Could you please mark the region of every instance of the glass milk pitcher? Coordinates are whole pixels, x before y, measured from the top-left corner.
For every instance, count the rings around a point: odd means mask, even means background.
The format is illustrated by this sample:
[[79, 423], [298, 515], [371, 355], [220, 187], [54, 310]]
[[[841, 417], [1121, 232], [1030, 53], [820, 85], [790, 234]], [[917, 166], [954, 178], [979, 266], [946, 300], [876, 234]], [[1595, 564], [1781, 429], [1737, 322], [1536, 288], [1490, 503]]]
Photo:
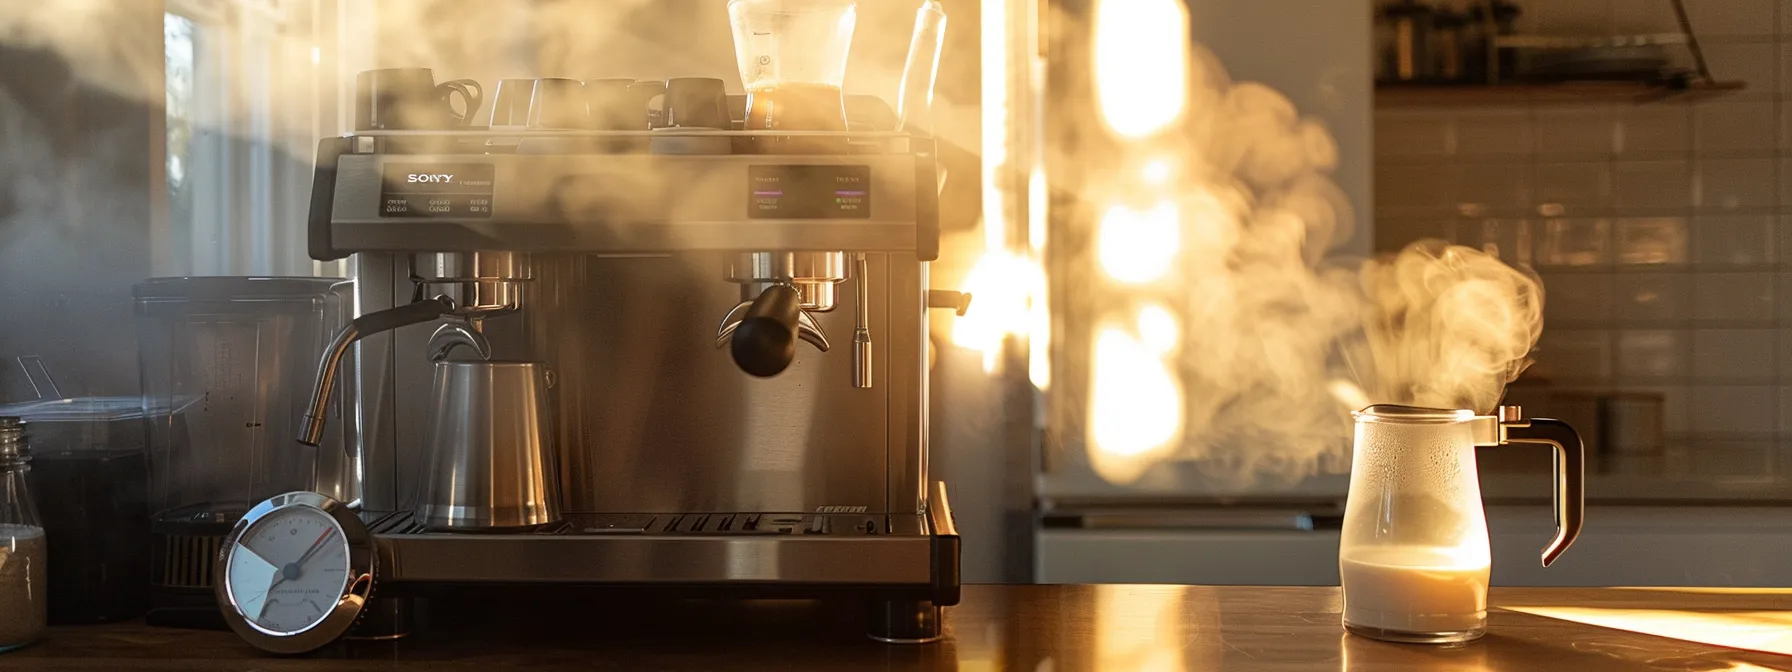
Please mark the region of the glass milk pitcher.
[[1581, 529], [1583, 510], [1583, 445], [1573, 429], [1558, 419], [1524, 419], [1518, 407], [1502, 407], [1491, 417], [1468, 411], [1376, 404], [1355, 413], [1354, 455], [1340, 547], [1340, 567], [1344, 601], [1343, 624], [1349, 632], [1373, 638], [1412, 643], [1468, 642], [1484, 634], [1490, 567], [1489, 540], [1476, 467], [1475, 448], [1521, 444], [1553, 445], [1557, 535], [1542, 552], [1542, 563], [1547, 567], [1572, 543]]

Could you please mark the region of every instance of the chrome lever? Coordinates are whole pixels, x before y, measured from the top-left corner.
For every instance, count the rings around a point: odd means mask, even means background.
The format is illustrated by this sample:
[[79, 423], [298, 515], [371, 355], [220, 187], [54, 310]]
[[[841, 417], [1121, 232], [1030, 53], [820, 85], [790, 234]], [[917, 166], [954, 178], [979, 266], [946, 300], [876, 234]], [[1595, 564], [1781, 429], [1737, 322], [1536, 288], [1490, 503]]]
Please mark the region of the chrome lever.
[[800, 339], [811, 344], [822, 352], [827, 352], [832, 348], [821, 326], [809, 312], [805, 311], [798, 314], [798, 335]]
[[715, 347], [719, 349], [727, 345], [733, 333], [742, 321], [742, 316], [752, 305], [752, 301], [743, 301], [729, 311], [719, 327], [715, 341]]

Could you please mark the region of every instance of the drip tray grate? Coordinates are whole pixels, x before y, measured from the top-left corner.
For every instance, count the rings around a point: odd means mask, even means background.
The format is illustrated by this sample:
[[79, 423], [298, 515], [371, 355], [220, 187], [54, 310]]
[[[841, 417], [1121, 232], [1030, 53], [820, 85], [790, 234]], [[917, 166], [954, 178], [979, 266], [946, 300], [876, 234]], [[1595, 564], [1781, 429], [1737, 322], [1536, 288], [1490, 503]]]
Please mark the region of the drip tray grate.
[[[787, 535], [842, 537], [927, 536], [927, 531], [920, 515], [846, 514], [811, 514], [780, 512], [752, 512], [722, 513], [701, 513], [609, 514], [567, 514], [564, 522], [542, 529], [527, 531], [493, 531], [499, 533], [554, 536], [635, 536], [639, 535], [672, 536], [762, 536]], [[432, 532], [407, 512], [372, 515], [367, 527], [377, 536], [427, 535]]]

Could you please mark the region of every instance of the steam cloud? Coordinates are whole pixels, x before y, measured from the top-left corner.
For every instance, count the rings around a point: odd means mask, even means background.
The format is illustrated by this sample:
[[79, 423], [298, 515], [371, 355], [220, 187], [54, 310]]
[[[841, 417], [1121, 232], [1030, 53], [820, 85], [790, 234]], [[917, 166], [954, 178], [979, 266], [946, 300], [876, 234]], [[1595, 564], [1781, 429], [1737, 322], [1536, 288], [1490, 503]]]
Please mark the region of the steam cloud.
[[1491, 411], [1500, 398], [1504, 384], [1516, 378], [1530, 362], [1528, 354], [1542, 332], [1542, 289], [1535, 277], [1474, 250], [1429, 239], [1411, 245], [1395, 257], [1370, 263], [1364, 270], [1363, 284], [1370, 300], [1365, 328], [1375, 364], [1374, 396], [1412, 405]]
[[[258, 30], [243, 34], [278, 54], [269, 71], [247, 71], [237, 62], [213, 63], [236, 88], [249, 89], [253, 79], [271, 84], [265, 101], [244, 100], [244, 105], [288, 109], [315, 108], [320, 92], [293, 82], [351, 83], [357, 70], [381, 67], [431, 67], [439, 80], [474, 77], [490, 89], [499, 78], [548, 76], [580, 78], [629, 77], [646, 80], [669, 77], [716, 77], [741, 92], [724, 0], [540, 0], [526, 3], [479, 0], [382, 0], [376, 3], [351, 3], [352, 21], [326, 22], [303, 2], [219, 4], [223, 25], [258, 24]], [[106, 0], [40, 0], [0, 3], [0, 45], [50, 50], [68, 62], [73, 75], [82, 82], [159, 107], [164, 66], [162, 37], [145, 22], [161, 15], [147, 5]], [[893, 103], [918, 0], [860, 0], [847, 92], [876, 94]], [[325, 49], [323, 65], [336, 64], [336, 72], [320, 72], [311, 55], [314, 47]], [[291, 131], [313, 132], [308, 121], [300, 127], [270, 129], [269, 138]], [[314, 147], [296, 147], [300, 156], [310, 157]], [[219, 33], [206, 39], [229, 40], [239, 36]]]
[[[1186, 401], [1179, 442], [1148, 460], [1112, 460], [1091, 449], [1096, 468], [1112, 481], [1133, 481], [1162, 459], [1195, 459], [1215, 477], [1235, 482], [1294, 479], [1347, 466], [1350, 410], [1364, 402], [1492, 409], [1507, 382], [1523, 370], [1541, 329], [1542, 288], [1534, 278], [1476, 250], [1425, 241], [1392, 258], [1353, 264], [1326, 255], [1355, 231], [1347, 199], [1327, 176], [1337, 167], [1337, 146], [1321, 122], [1303, 117], [1287, 97], [1260, 83], [1234, 83], [1211, 52], [1194, 50], [1184, 140], [1194, 164], [1181, 174], [1180, 306], [1185, 325], [1175, 368]], [[358, 68], [413, 66], [435, 67], [438, 80], [472, 77], [489, 87], [502, 77], [719, 77], [739, 91], [724, 3], [719, 0], [545, 0], [529, 3], [452, 0], [384, 0], [355, 9], [373, 15], [373, 33], [330, 54], [335, 73], [318, 73], [309, 52], [334, 25], [292, 20], [266, 36], [285, 55], [265, 78], [274, 81], [348, 82]], [[112, 0], [41, 0], [0, 4], [0, 44], [55, 51], [82, 83], [160, 109], [164, 58], [159, 34], [144, 30], [144, 10]], [[893, 102], [916, 1], [862, 0], [847, 92], [874, 93]], [[8, 138], [4, 168], [15, 207], [46, 212], [35, 221], [57, 221], [47, 205], [35, 207], [50, 189], [39, 183], [46, 150], [17, 105], [0, 92], [0, 137]], [[316, 134], [342, 131], [283, 116], [290, 126], [267, 129], [295, 159], [308, 163]], [[318, 91], [310, 87], [272, 86], [258, 104], [283, 109], [316, 108]], [[968, 116], [952, 99], [953, 82], [942, 80], [935, 116]], [[975, 147], [975, 139], [952, 134], [977, 125], [962, 121], [938, 126], [946, 140]], [[1086, 305], [1125, 304], [1131, 297], [1091, 297]], [[115, 189], [142, 190], [141, 182], [119, 182]], [[252, 74], [232, 71], [225, 76], [240, 83]]]
[[[318, 2], [259, 0], [202, 4], [195, 45], [226, 45], [220, 52], [201, 48], [192, 58], [196, 81], [175, 81], [164, 53], [162, 4], [108, 0], [37, 0], [0, 3], [0, 47], [53, 54], [67, 70], [18, 74], [33, 94], [77, 88], [97, 90], [144, 106], [144, 118], [165, 109], [171, 155], [189, 143], [203, 148], [266, 147], [301, 174], [312, 163], [318, 138], [351, 131], [353, 101], [348, 96], [358, 71], [386, 67], [429, 67], [438, 81], [472, 78], [484, 85], [484, 103], [472, 123], [485, 123], [499, 79], [541, 77], [663, 79], [669, 77], [711, 77], [725, 80], [733, 93], [742, 93], [725, 0], [535, 0], [527, 3], [480, 0], [389, 0], [344, 4], [340, 18], [316, 13]], [[874, 94], [894, 104], [918, 0], [859, 0], [858, 21], [845, 87], [848, 94]], [[268, 268], [268, 249], [223, 249], [251, 244], [251, 235], [194, 243], [200, 253], [218, 255], [224, 267], [179, 268], [157, 259], [161, 273], [260, 274], [310, 268], [302, 249], [272, 250], [282, 267]], [[975, 90], [974, 68], [966, 67], [952, 83], [944, 73], [934, 111], [941, 137], [960, 146], [975, 146], [974, 106], [955, 102], [955, 91]], [[268, 214], [280, 232], [302, 231], [305, 214], [302, 201]], [[141, 143], [134, 154], [82, 154], [88, 163], [142, 164]], [[10, 168], [29, 175], [43, 166], [12, 150], [3, 158]], [[87, 194], [144, 190], [140, 181], [111, 185], [84, 185]], [[204, 88], [212, 98], [190, 107], [173, 92]], [[71, 104], [43, 101], [37, 115], [69, 114]], [[16, 199], [40, 198], [45, 191], [15, 187]], [[189, 168], [176, 158], [167, 168], [177, 179]], [[0, 124], [25, 123], [9, 112]], [[170, 5], [166, 11], [181, 13], [183, 5]]]
[[[1542, 329], [1543, 288], [1535, 277], [1480, 251], [1435, 240], [1418, 241], [1396, 256], [1363, 261], [1327, 257], [1329, 252], [1355, 230], [1347, 198], [1328, 176], [1337, 166], [1337, 145], [1320, 121], [1302, 117], [1289, 99], [1259, 82], [1232, 82], [1214, 55], [1199, 47], [1192, 53], [1189, 104], [1180, 129], [1195, 163], [1171, 188], [1182, 190], [1180, 275], [1164, 295], [1177, 298], [1185, 326], [1174, 368], [1185, 399], [1180, 439], [1153, 453], [1115, 456], [1091, 440], [1088, 454], [1096, 471], [1112, 482], [1133, 482], [1164, 462], [1192, 461], [1211, 479], [1234, 486], [1286, 484], [1317, 473], [1347, 471], [1351, 434], [1350, 412], [1373, 402], [1492, 411], [1508, 383], [1524, 369]], [[1087, 294], [1091, 306], [1134, 305], [1139, 292]]]

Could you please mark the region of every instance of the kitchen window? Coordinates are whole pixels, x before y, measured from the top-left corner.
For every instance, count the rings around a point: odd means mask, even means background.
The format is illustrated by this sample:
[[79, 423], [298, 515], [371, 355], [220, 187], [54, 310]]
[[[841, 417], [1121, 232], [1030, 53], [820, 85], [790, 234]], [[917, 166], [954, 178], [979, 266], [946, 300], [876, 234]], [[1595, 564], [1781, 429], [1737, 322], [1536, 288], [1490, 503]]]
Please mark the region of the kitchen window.
[[160, 275], [339, 275], [347, 271], [340, 262], [313, 262], [306, 253], [306, 222], [316, 139], [339, 134], [347, 128], [341, 72], [359, 69], [355, 51], [339, 52], [338, 42], [366, 43], [341, 36], [352, 29], [337, 17], [338, 0], [170, 0], [163, 18], [166, 73], [165, 162], [169, 219], [164, 240], [157, 240], [155, 270]]

